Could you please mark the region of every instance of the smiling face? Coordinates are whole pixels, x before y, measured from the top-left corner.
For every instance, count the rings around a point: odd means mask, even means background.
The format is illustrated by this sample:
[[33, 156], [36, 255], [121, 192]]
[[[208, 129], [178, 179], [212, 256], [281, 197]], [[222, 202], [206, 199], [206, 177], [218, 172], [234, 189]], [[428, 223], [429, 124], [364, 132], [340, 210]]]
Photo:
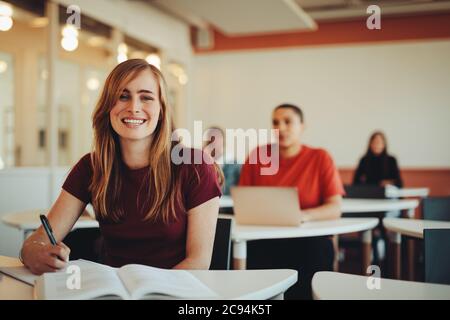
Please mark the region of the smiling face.
[[274, 111], [272, 118], [273, 129], [279, 129], [278, 140], [280, 148], [289, 148], [297, 144], [301, 144], [301, 137], [303, 130], [303, 124], [298, 114], [295, 113], [292, 109], [288, 108], [279, 108]]
[[110, 118], [111, 124], [114, 130], [119, 136], [121, 141], [132, 140], [146, 140], [151, 141], [152, 135], [157, 127], [161, 112], [161, 103], [159, 99], [159, 85], [157, 80], [150, 69], [143, 70], [132, 80], [126, 85], [115, 105], [113, 107], [110, 112]]

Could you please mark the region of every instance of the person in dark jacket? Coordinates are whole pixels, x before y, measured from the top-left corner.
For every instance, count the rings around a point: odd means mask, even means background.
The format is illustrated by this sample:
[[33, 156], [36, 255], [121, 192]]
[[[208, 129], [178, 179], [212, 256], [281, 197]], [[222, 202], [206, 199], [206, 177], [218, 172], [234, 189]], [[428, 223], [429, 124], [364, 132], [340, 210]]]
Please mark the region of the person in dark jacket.
[[377, 185], [383, 187], [387, 185], [394, 185], [401, 188], [403, 185], [397, 161], [394, 157], [388, 154], [387, 147], [387, 141], [384, 133], [380, 131], [376, 131], [370, 137], [367, 151], [360, 161], [354, 176], [353, 183], [354, 185], [361, 184]]

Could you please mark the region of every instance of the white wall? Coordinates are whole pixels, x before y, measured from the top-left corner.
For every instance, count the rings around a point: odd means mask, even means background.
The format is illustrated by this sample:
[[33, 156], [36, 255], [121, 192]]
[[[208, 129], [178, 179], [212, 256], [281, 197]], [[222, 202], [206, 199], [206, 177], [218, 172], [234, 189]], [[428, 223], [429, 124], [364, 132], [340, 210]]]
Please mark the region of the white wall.
[[[22, 233], [17, 229], [4, 225], [1, 221], [2, 217], [10, 213], [36, 209], [41, 209], [45, 211], [49, 209], [59, 193], [70, 168], [64, 167], [56, 169], [53, 175], [48, 168], [17, 168], [0, 170], [0, 255], [17, 256], [21, 246], [23, 238]], [[50, 179], [54, 179], [55, 190], [50, 190]]]
[[193, 109], [192, 120], [201, 119], [207, 125], [217, 124], [227, 128], [269, 128], [271, 111], [277, 105], [283, 102], [289, 102], [300, 105], [305, 112], [307, 127], [304, 140], [311, 145], [324, 147], [332, 153], [339, 166], [354, 166], [365, 149], [369, 135], [374, 129], [381, 129], [387, 133], [390, 151], [397, 156], [402, 167], [450, 167], [450, 150], [448, 140], [450, 136], [450, 40], [440, 41], [405, 42], [343, 46], [330, 46], [208, 54], [198, 55], [194, 58], [193, 99]]

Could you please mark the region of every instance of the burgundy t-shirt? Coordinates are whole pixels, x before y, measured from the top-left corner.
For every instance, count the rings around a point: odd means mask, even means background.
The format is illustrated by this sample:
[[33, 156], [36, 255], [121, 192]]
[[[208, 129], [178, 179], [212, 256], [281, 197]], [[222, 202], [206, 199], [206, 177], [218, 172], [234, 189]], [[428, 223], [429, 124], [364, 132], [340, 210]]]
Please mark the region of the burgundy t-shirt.
[[[138, 193], [145, 180], [149, 170], [149, 166], [139, 169], [130, 169], [123, 163], [121, 164], [122, 184], [119, 201], [124, 214], [120, 222], [114, 222], [109, 219], [103, 219], [97, 215], [103, 240], [102, 251], [102, 262], [115, 267], [119, 267], [127, 264], [134, 263], [163, 268], [172, 268], [186, 257], [187, 223], [187, 211], [198, 206], [214, 197], [221, 196], [221, 189], [218, 183], [216, 171], [213, 166], [205, 163], [199, 164], [180, 164], [178, 174], [181, 180], [181, 189], [184, 205], [177, 205], [176, 214], [178, 221], [172, 220], [168, 225], [161, 222], [149, 222], [143, 220], [149, 208], [142, 205], [145, 201], [146, 194], [145, 189], [141, 191], [138, 198]], [[83, 156], [70, 172], [62, 188], [86, 204], [91, 203], [91, 193], [88, 189], [92, 179], [93, 170], [89, 153]], [[192, 154], [202, 151], [191, 148]]]

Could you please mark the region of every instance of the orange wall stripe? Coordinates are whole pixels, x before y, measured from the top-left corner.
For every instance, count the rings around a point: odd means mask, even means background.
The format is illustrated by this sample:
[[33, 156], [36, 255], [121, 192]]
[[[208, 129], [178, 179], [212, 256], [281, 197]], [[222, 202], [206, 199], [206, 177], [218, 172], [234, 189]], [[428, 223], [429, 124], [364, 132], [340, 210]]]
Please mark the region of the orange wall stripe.
[[[259, 35], [233, 36], [227, 36], [217, 30], [213, 30], [214, 42], [214, 47], [210, 49], [200, 49], [195, 47], [195, 41], [192, 42], [196, 53], [204, 53], [220, 51], [241, 50], [292, 47], [361, 43], [426, 39], [435, 39], [450, 38], [450, 13], [426, 15], [417, 16], [381, 18], [381, 30], [370, 30], [366, 28], [366, 19], [354, 21], [321, 23], [316, 31], [295, 32]], [[192, 39], [195, 39], [195, 30], [192, 28]]]

